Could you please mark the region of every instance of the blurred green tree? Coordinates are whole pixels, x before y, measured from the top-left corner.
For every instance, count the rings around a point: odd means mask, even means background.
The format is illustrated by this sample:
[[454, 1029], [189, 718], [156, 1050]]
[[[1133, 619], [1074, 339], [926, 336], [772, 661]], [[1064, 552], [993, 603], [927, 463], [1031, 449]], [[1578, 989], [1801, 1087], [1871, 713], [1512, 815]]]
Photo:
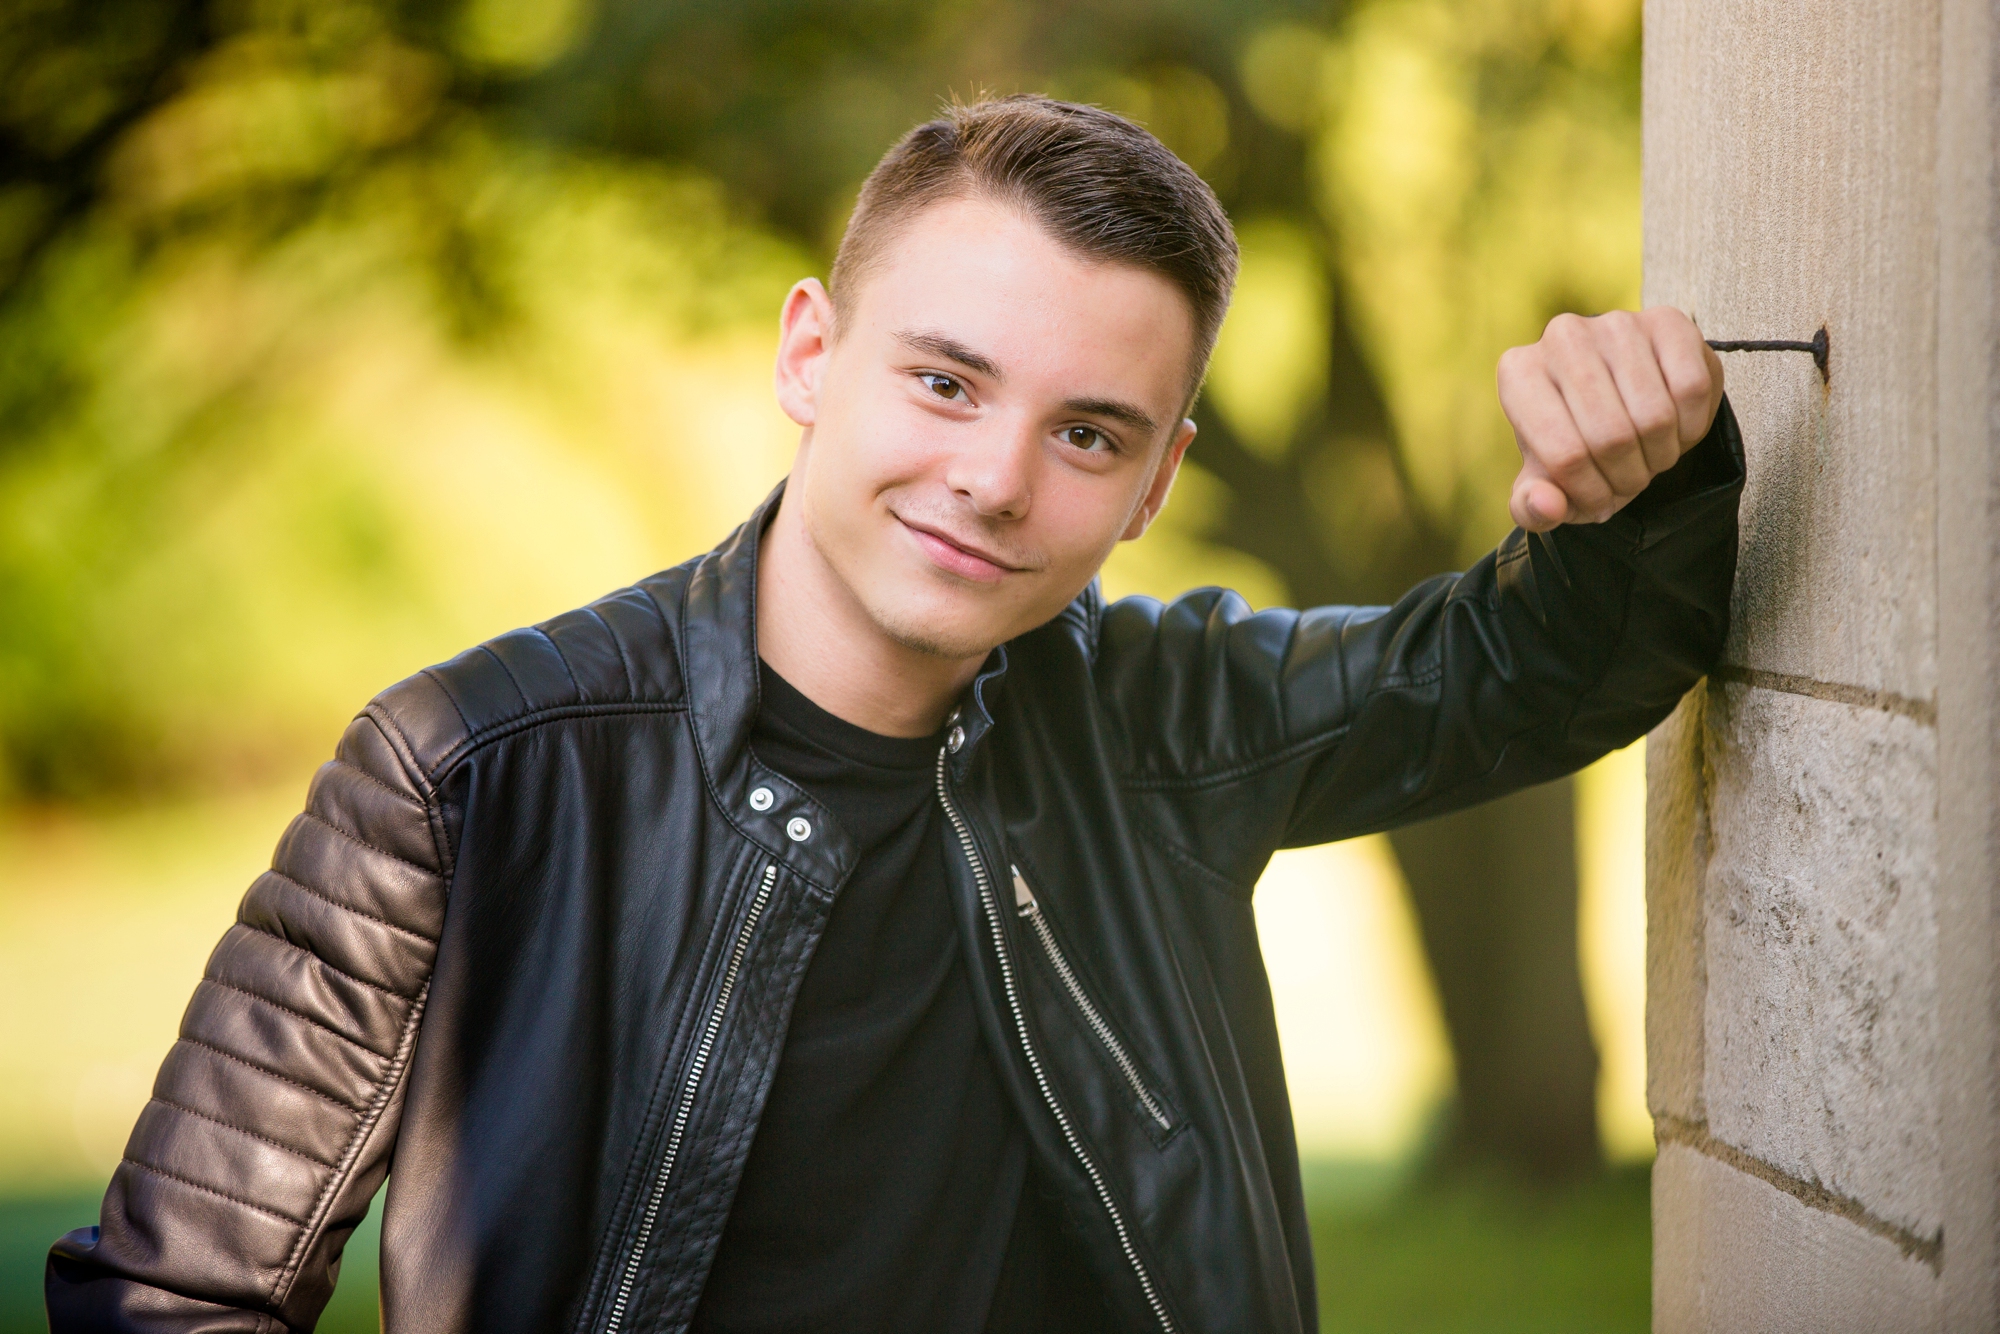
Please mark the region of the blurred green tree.
[[[685, 555], [719, 492], [688, 487], [703, 450], [603, 461], [644, 432], [606, 417], [607, 363], [662, 374], [607, 328], [654, 347], [738, 335], [766, 318], [791, 263], [825, 262], [861, 178], [886, 144], [945, 97], [1033, 89], [1111, 106], [1146, 123], [1212, 182], [1241, 227], [1244, 279], [1201, 407], [1194, 463], [1224, 502], [1203, 507], [1187, 536], [1255, 561], [1296, 602], [1378, 602], [1471, 557], [1501, 535], [1514, 450], [1490, 386], [1495, 358], [1559, 312], [1637, 300], [1638, 15], [1635, 0], [986, 0], [687, 0], [18, 0], [0, 20], [0, 624], [0, 791], [61, 796], [184, 778], [220, 756], [248, 765], [323, 739], [330, 702], [364, 671], [502, 627], [514, 601], [466, 608], [447, 539], [480, 523], [470, 499], [456, 528], [400, 511], [395, 491], [411, 412], [385, 381], [479, 382], [511, 403], [499, 439], [553, 429], [606, 478], [648, 480], [664, 499], [616, 502], [644, 538], [588, 566], [609, 571], [635, 549]], [[1445, 1158], [1493, 1159], [1552, 1177], [1595, 1165], [1594, 1055], [1578, 981], [1572, 800], [1566, 783], [1396, 835], [1452, 1037], [1459, 1093]], [[452, 396], [409, 390], [423, 420], [454, 421]], [[746, 443], [752, 483], [782, 458]], [[243, 550], [289, 553], [246, 570]], [[653, 411], [691, 411], [669, 393]]]

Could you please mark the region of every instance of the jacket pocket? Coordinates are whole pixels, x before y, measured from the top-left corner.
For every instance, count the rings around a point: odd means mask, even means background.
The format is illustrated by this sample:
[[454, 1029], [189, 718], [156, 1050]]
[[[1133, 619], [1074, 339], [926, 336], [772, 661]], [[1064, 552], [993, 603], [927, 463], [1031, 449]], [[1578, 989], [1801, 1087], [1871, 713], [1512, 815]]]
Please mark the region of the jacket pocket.
[[1156, 1136], [1165, 1137], [1173, 1132], [1177, 1123], [1164, 1098], [1149, 1086], [1133, 1057], [1091, 999], [1061, 949], [1051, 925], [1018, 865], [1010, 865], [1017, 913], [1027, 925], [1043, 957], [1056, 976], [1075, 1011], [1123, 1079], [1138, 1110]]

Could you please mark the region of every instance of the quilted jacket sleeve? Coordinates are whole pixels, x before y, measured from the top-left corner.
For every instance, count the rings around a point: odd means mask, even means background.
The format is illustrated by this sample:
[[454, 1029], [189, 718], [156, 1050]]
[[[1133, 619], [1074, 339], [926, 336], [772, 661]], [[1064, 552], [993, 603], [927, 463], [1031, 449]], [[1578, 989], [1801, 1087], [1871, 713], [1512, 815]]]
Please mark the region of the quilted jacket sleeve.
[[67, 1234], [49, 1254], [45, 1288], [51, 1331], [274, 1331], [311, 1329], [332, 1292], [343, 1246], [388, 1172], [406, 1070], [424, 1007], [452, 863], [439, 803], [392, 719], [377, 704], [353, 720], [332, 760], [313, 778], [306, 807], [279, 841], [271, 868], [255, 881], [210, 959], [103, 1201], [100, 1224]]

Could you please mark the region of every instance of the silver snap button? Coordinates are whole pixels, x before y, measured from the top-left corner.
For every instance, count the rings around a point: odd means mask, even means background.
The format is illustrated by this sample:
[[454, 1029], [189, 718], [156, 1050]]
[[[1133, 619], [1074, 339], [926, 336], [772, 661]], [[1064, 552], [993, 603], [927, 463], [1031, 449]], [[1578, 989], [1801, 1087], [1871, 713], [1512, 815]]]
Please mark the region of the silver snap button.
[[796, 842], [803, 842], [810, 838], [812, 831], [811, 823], [802, 817], [795, 817], [787, 823], [786, 832], [789, 838]]
[[954, 725], [949, 731], [946, 741], [947, 750], [955, 754], [961, 749], [965, 741], [966, 737], [963, 727]]
[[774, 805], [775, 799], [773, 792], [768, 787], [760, 786], [753, 790], [749, 798], [749, 803], [753, 809], [760, 812], [767, 811]]

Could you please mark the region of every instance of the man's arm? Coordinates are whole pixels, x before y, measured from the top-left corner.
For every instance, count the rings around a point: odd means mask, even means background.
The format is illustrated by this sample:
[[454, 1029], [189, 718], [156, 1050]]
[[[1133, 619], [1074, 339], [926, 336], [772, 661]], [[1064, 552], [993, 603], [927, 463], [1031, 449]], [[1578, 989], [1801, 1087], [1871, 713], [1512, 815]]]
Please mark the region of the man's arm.
[[335, 756], [314, 778], [304, 813], [295, 819], [212, 955], [103, 1202], [100, 1225], [69, 1233], [50, 1251], [45, 1288], [51, 1331], [272, 1331], [311, 1328], [331, 1294], [341, 1250], [388, 1170], [409, 1057], [422, 1013], [443, 912], [451, 861], [440, 805], [390, 716], [378, 703], [352, 722]]
[[[1721, 396], [1720, 372], [1692, 324], [1673, 311], [1554, 323], [1543, 342], [1502, 362], [1502, 399], [1520, 439], [1524, 465], [1512, 501], [1523, 527], [1466, 573], [1427, 581], [1393, 607], [1251, 612], [1234, 596], [1205, 590], [1167, 606], [1134, 598], [1106, 610], [1097, 658], [1101, 696], [1125, 724], [1128, 791], [1153, 803], [1199, 858], [1233, 880], [1253, 876], [1272, 847], [1328, 841], [1418, 820], [1568, 773], [1648, 730], [1711, 665], [1726, 634], [1742, 473], [1741, 438]], [[1624, 401], [1630, 384], [1659, 392], [1657, 400]]]

